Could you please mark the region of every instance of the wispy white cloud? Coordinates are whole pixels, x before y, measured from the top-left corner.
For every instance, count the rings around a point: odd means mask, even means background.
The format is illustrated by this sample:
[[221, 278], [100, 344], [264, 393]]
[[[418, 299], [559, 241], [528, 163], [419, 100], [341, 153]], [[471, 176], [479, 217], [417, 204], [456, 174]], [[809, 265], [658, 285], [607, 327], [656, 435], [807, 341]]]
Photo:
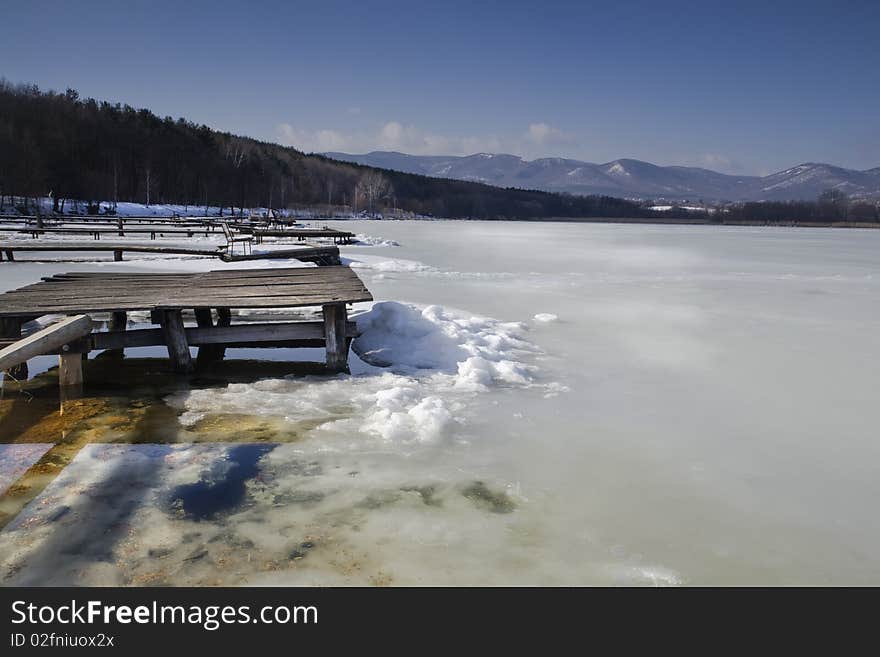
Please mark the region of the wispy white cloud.
[[321, 152], [342, 150], [348, 147], [350, 141], [346, 136], [335, 130], [324, 129], [313, 131], [299, 130], [286, 123], [281, 123], [277, 129], [279, 139], [283, 144], [295, 147], [308, 152]]
[[281, 142], [307, 152], [341, 151], [346, 152], [365, 152], [375, 150], [397, 151], [418, 155], [467, 155], [479, 152], [504, 152], [527, 156], [536, 156], [550, 154], [547, 149], [573, 143], [572, 138], [562, 131], [545, 123], [534, 123], [520, 136], [512, 139], [493, 136], [455, 136], [439, 134], [397, 121], [391, 119], [372, 131], [347, 133], [331, 129], [303, 130], [286, 123], [280, 124], [277, 128], [278, 137]]
[[540, 122], [530, 124], [527, 131], [524, 136], [526, 140], [540, 146], [551, 144], [564, 144], [573, 141], [572, 138], [561, 130], [550, 125], [544, 122]]
[[703, 167], [721, 172], [730, 173], [743, 173], [744, 167], [740, 162], [723, 155], [712, 153], [707, 153], [698, 157], [694, 163], [697, 166]]

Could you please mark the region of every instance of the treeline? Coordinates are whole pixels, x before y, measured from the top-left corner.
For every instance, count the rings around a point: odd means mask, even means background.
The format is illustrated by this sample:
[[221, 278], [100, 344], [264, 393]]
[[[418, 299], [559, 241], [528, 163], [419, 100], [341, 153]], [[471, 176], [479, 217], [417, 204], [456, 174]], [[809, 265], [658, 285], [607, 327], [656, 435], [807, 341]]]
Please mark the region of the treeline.
[[374, 212], [395, 208], [419, 214], [453, 218], [648, 217], [656, 214], [629, 201], [607, 197], [586, 197], [493, 187], [476, 183], [432, 178], [343, 163], [275, 144], [220, 132], [184, 119], [160, 118], [148, 110], [82, 98], [72, 88], [63, 93], [41, 91], [36, 85], [14, 85], [0, 79], [0, 210], [18, 196], [26, 205], [33, 199], [52, 196], [55, 211], [64, 212], [66, 199], [90, 201], [187, 204], [193, 206], [221, 206], [239, 211], [253, 207], [280, 208], [341, 205]]
[[819, 224], [844, 222], [861, 223], [880, 223], [880, 203], [862, 200], [851, 200], [839, 190], [828, 190], [819, 195], [817, 201], [761, 202], [752, 202], [730, 205], [712, 215], [715, 221], [778, 224], [821, 223]]

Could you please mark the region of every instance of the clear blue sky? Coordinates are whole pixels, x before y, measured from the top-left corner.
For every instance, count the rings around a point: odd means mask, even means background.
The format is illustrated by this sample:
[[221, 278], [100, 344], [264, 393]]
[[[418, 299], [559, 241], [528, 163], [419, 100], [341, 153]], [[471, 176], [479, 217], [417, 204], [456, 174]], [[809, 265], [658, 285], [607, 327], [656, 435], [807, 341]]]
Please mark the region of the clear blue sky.
[[393, 149], [418, 153], [513, 152], [528, 157], [560, 155], [598, 162], [629, 156], [658, 163], [700, 165], [730, 172], [766, 173], [806, 161], [822, 161], [860, 169], [880, 166], [880, 1], [746, 1], [484, 2], [213, 2], [4, 0], [0, 18], [0, 76], [58, 90], [73, 86], [84, 95], [150, 108], [161, 115], [182, 116], [220, 129], [315, 150]]

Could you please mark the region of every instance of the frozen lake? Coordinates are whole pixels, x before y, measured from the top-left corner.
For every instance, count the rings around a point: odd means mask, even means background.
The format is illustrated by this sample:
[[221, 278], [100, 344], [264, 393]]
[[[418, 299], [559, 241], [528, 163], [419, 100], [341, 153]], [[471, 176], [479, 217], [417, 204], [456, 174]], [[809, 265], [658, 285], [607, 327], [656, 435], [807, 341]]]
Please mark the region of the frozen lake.
[[[133, 381], [86, 394], [78, 423], [61, 429], [7, 384], [0, 414], [0, 488], [8, 488], [55, 443], [70, 452], [70, 462], [24, 510], [15, 508], [8, 490], [0, 500], [0, 510], [16, 514], [0, 533], [0, 582], [7, 584], [775, 584], [880, 584], [880, 521], [877, 517], [880, 408], [880, 231], [490, 222], [350, 222], [331, 225], [375, 238], [375, 245], [341, 248], [381, 304], [357, 307], [364, 334], [355, 344], [351, 376], [306, 377], [259, 373], [247, 381], [178, 385]], [[0, 290], [36, 281], [40, 275], [95, 265], [2, 263]], [[101, 267], [192, 269], [204, 261], [134, 261]], [[285, 352], [253, 351], [240, 356], [284, 359]], [[33, 421], [8, 421], [19, 408], [32, 409]]]

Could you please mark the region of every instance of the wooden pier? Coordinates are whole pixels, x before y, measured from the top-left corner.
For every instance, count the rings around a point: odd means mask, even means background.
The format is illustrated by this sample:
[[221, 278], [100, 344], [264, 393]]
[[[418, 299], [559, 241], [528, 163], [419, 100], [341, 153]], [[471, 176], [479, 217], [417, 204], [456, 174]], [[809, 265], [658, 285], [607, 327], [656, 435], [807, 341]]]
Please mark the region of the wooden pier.
[[26, 240], [14, 241], [0, 241], [0, 263], [5, 259], [10, 262], [15, 260], [15, 252], [98, 252], [112, 253], [115, 261], [122, 261], [124, 252], [183, 255], [205, 257], [216, 257], [228, 262], [269, 259], [286, 259], [291, 258], [304, 262], [310, 262], [322, 265], [340, 265], [339, 249], [335, 246], [306, 246], [299, 248], [283, 249], [244, 254], [234, 254], [227, 252], [225, 245], [208, 250], [183, 246], [142, 244], [121, 242], [84, 242], [62, 241], [35, 243]]
[[112, 235], [120, 237], [124, 237], [126, 233], [138, 235], [149, 235], [151, 240], [166, 236], [185, 236], [190, 238], [196, 235], [202, 235], [206, 237], [215, 236], [216, 232], [213, 226], [182, 228], [177, 227], [169, 228], [161, 226], [143, 227], [114, 227], [103, 225], [101, 226], [90, 226], [72, 227], [66, 226], [52, 227], [41, 227], [31, 226], [24, 228], [0, 228], [0, 231], [27, 234], [34, 238], [44, 235], [90, 235], [96, 240], [100, 240], [103, 235]]
[[[347, 304], [372, 300], [372, 296], [354, 271], [342, 266], [205, 272], [199, 273], [67, 273], [44, 278], [41, 282], [0, 294], [0, 346], [6, 345], [1, 360], [5, 369], [20, 365], [39, 353], [57, 353], [61, 356], [60, 383], [62, 387], [81, 383], [82, 370], [72, 361], [93, 350], [121, 350], [127, 347], [165, 345], [175, 370], [185, 373], [195, 370], [188, 347], [199, 346], [197, 363], [201, 366], [222, 359], [225, 347], [325, 347], [327, 371], [346, 371], [351, 339], [356, 336], [356, 324], [347, 320]], [[322, 321], [232, 324], [233, 309], [289, 308], [309, 306], [322, 308]], [[35, 338], [37, 333], [22, 339], [21, 328], [25, 322], [46, 315], [76, 316], [62, 334], [57, 328]], [[151, 322], [159, 328], [127, 330], [127, 312], [149, 310]], [[110, 331], [101, 332], [82, 331], [95, 313], [111, 313]], [[197, 326], [185, 327], [183, 310], [193, 310]]]
[[301, 241], [311, 238], [331, 238], [335, 244], [350, 244], [355, 235], [354, 233], [327, 228], [317, 229], [300, 228], [290, 229], [254, 229], [251, 231], [244, 227], [239, 228], [245, 232], [252, 232], [257, 243], [261, 243], [264, 237], [294, 237]]

